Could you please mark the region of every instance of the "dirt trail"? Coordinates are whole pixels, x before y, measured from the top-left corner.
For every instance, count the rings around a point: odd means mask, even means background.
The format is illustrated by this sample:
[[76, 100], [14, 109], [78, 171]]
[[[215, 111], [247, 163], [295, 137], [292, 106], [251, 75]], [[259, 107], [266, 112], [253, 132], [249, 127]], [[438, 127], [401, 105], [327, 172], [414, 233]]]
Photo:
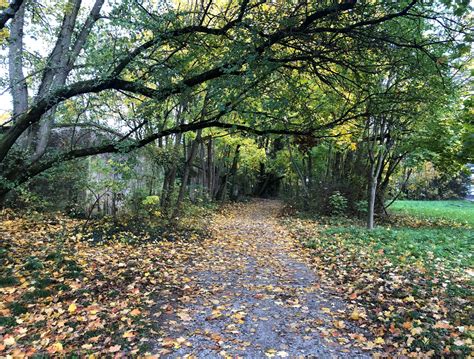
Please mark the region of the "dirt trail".
[[[345, 357], [349, 358], [368, 357], [368, 353], [353, 349], [352, 342], [341, 336], [335, 337], [332, 317], [326, 313], [344, 310], [346, 303], [320, 288], [317, 277], [307, 264], [306, 254], [278, 223], [277, 218], [282, 203], [275, 201], [255, 201], [237, 208], [228, 213], [217, 215], [210, 225], [213, 236], [204, 242], [202, 248], [188, 265], [181, 290], [174, 294], [174, 304], [161, 305], [157, 326], [166, 337], [158, 342], [154, 351], [166, 357], [184, 357], [189, 356], [210, 358], [228, 356], [249, 358], [282, 357], [315, 357], [322, 358]], [[163, 303], [170, 303], [168, 297]]]

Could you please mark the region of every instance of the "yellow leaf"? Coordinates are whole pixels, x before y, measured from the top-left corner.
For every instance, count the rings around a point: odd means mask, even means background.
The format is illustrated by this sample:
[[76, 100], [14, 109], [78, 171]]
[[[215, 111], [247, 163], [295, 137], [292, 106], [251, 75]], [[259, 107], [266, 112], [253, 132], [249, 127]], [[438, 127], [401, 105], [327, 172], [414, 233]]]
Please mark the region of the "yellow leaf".
[[237, 312], [231, 316], [234, 321], [241, 324], [244, 323], [245, 313], [241, 312]]
[[383, 338], [381, 337], [377, 337], [374, 342], [375, 344], [379, 344], [380, 345], [385, 344], [385, 342]]
[[265, 356], [270, 357], [274, 357], [276, 355], [277, 351], [274, 349], [269, 349], [265, 352]]
[[358, 311], [356, 310], [358, 309], [354, 309], [352, 313], [351, 314], [350, 318], [353, 320], [358, 320], [360, 319], [360, 315]]
[[173, 338], [166, 337], [168, 338], [164, 338], [161, 345], [165, 348], [170, 348], [175, 346], [176, 342]]
[[125, 332], [122, 337], [125, 338], [130, 338], [135, 337], [135, 333], [131, 332], [133, 331], [127, 331], [129, 332]]
[[74, 303], [73, 303], [69, 305], [68, 310], [71, 314], [75, 312], [77, 308], [77, 305]]
[[216, 319], [222, 316], [222, 315], [221, 311], [217, 309], [213, 309], [210, 316], [205, 319], [210, 320]]
[[58, 342], [57, 341], [54, 345], [53, 343], [53, 348], [58, 352], [59, 352], [63, 351], [63, 347], [62, 343]]

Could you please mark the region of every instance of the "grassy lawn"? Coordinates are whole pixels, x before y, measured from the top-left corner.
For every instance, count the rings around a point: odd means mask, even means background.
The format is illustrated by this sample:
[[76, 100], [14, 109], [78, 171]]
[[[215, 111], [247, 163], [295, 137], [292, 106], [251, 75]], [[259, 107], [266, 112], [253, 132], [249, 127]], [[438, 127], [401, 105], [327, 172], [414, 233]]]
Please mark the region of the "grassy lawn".
[[326, 245], [333, 246], [336, 237], [344, 247], [370, 248], [374, 255], [379, 254], [391, 260], [391, 262], [399, 266], [422, 264], [428, 270], [437, 272], [441, 269], [458, 270], [463, 270], [473, 266], [474, 240], [474, 230], [463, 228], [390, 228], [379, 227], [372, 231], [355, 226], [344, 226], [322, 230], [316, 243], [309, 241], [308, 245], [313, 247]]
[[468, 224], [474, 228], [474, 203], [466, 200], [451, 200], [429, 201], [401, 200], [396, 202], [389, 208], [392, 212], [415, 216], [422, 218], [435, 219], [442, 219], [451, 220], [459, 223]]

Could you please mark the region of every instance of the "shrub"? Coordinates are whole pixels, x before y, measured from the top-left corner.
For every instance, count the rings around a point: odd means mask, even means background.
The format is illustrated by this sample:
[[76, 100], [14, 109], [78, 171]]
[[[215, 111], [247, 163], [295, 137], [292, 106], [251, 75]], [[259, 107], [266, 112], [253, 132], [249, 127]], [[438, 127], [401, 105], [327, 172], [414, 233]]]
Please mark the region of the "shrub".
[[358, 215], [362, 217], [363, 216], [367, 215], [368, 211], [368, 205], [367, 200], [362, 200], [355, 202], [354, 207], [354, 208]]
[[142, 200], [142, 204], [147, 212], [150, 216], [160, 216], [161, 212], [159, 211], [160, 207], [160, 200], [159, 196], [153, 195], [152, 196], [148, 196], [146, 197]]
[[338, 216], [342, 215], [346, 212], [348, 205], [347, 200], [339, 191], [335, 191], [329, 198], [329, 206], [331, 215], [335, 215]]

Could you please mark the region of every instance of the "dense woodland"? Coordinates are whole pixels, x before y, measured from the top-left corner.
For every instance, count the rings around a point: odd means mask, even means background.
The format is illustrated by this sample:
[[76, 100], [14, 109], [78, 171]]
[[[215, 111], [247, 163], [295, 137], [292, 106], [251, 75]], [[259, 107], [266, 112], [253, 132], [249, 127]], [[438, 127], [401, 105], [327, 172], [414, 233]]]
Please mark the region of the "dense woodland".
[[[389, 210], [398, 199], [441, 200], [465, 198], [471, 178], [465, 164], [474, 163], [473, 52], [473, 5], [467, 0], [333, 1], [279, 0], [0, 0], [0, 205], [5, 237], [19, 240], [23, 249], [0, 251], [0, 255], [28, 253], [15, 231], [36, 233], [29, 221], [49, 214], [63, 219], [51, 222], [57, 234], [80, 241], [88, 225], [118, 228], [128, 222], [153, 231], [149, 237], [159, 241], [188, 225], [187, 219], [203, 215], [205, 223], [215, 209], [231, 204], [257, 215], [260, 210], [276, 232], [280, 225], [273, 222], [274, 201], [266, 208], [251, 203], [252, 198], [278, 199], [284, 206], [283, 213], [354, 221], [374, 231], [379, 224], [397, 225]], [[441, 333], [432, 347], [421, 341], [408, 339], [410, 351], [467, 355], [466, 342], [452, 344], [458, 336]], [[301, 223], [288, 222], [293, 237], [312, 236], [308, 246], [321, 253], [334, 247], [320, 246], [320, 238], [345, 238], [345, 234], [298, 229]], [[452, 253], [468, 252], [470, 232], [449, 232], [444, 238], [461, 247], [447, 250], [461, 268], [457, 281], [466, 273], [466, 263]], [[179, 253], [194, 246], [182, 242], [148, 250], [141, 266], [145, 267], [162, 253]], [[93, 252], [111, 259], [99, 263], [122, 263], [125, 252], [138, 261], [141, 249], [120, 249], [115, 252]], [[468, 325], [461, 310], [463, 298], [452, 311], [453, 325], [441, 324], [440, 331]], [[335, 258], [327, 267], [345, 271], [339, 248], [323, 258]], [[409, 324], [404, 312], [399, 312], [400, 323], [389, 330], [395, 338]], [[38, 344], [52, 354], [63, 352], [63, 336], [56, 343]], [[363, 238], [389, 243], [392, 233], [381, 230]], [[389, 323], [385, 327], [369, 349], [382, 348]], [[9, 349], [15, 344], [0, 322], [0, 333]], [[80, 243], [74, 260], [87, 262], [85, 247]], [[126, 345], [108, 341], [110, 354], [125, 350]], [[19, 262], [5, 260], [8, 275], [14, 274]], [[433, 228], [439, 225], [410, 220], [410, 226]], [[405, 282], [426, 283], [412, 273]], [[71, 316], [76, 312], [77, 297], [68, 309]], [[439, 232], [426, 232], [423, 238], [438, 238]], [[410, 258], [414, 246], [396, 258]], [[101, 269], [114, 278], [121, 270]], [[393, 253], [382, 248], [376, 244], [374, 253]], [[17, 231], [14, 217], [26, 222]], [[418, 296], [414, 301], [403, 299], [403, 306], [415, 305]], [[239, 251], [253, 245], [242, 240]], [[187, 255], [178, 255], [171, 260], [186, 260]], [[385, 269], [387, 257], [377, 265]], [[87, 343], [81, 348], [90, 350], [94, 344]], [[64, 235], [74, 226], [73, 237]], [[229, 210], [229, 219], [240, 211]], [[356, 300], [356, 291], [350, 293], [350, 300]], [[52, 259], [44, 246], [44, 257]], [[183, 340], [173, 347], [187, 346]], [[391, 351], [405, 348], [396, 344]]]

